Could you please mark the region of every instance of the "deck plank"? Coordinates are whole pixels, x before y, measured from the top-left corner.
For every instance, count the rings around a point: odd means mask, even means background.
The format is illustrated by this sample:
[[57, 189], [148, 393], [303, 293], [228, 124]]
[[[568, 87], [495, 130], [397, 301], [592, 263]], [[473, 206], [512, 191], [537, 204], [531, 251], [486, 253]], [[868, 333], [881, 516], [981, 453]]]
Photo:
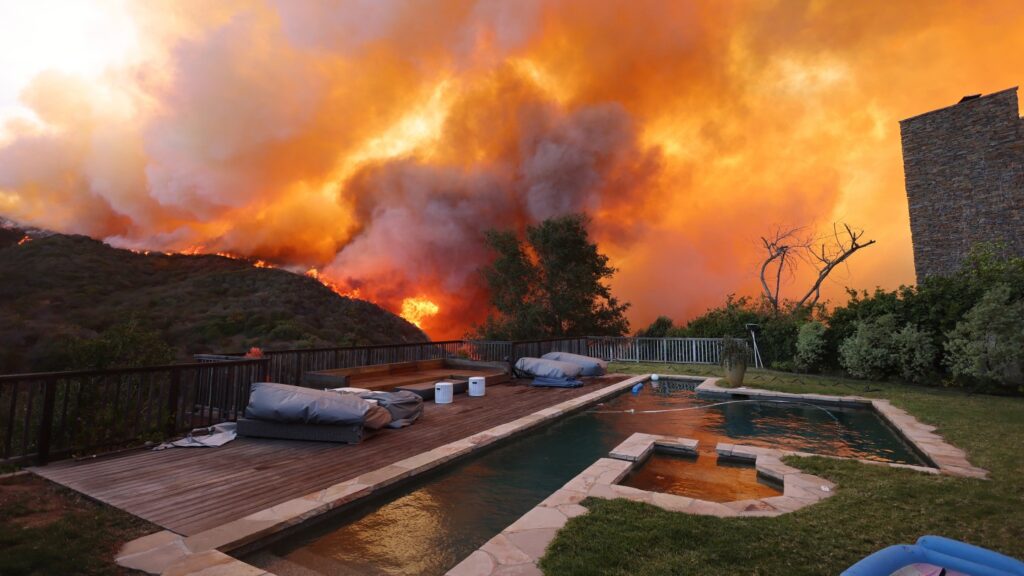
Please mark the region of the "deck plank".
[[452, 405], [426, 404], [423, 418], [413, 426], [398, 430], [382, 430], [356, 445], [242, 438], [216, 449], [185, 448], [160, 451], [138, 450], [92, 460], [56, 462], [33, 470], [48, 479], [184, 535], [195, 534], [277, 504], [295, 498], [501, 424], [616, 382], [625, 377], [610, 376], [590, 381], [578, 389], [533, 389], [520, 382], [489, 386], [485, 397], [473, 398], [459, 394]]

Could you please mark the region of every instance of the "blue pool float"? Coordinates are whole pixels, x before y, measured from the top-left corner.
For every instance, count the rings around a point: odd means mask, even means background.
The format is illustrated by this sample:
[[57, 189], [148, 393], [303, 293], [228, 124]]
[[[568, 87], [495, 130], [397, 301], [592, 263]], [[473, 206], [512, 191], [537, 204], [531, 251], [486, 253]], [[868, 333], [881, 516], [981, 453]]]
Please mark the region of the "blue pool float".
[[1008, 556], [958, 541], [938, 536], [923, 536], [913, 545], [901, 545], [891, 546], [870, 555], [844, 571], [841, 576], [888, 576], [901, 569], [912, 564], [927, 564], [975, 576], [1024, 576], [1024, 563]]
[[635, 395], [639, 394], [643, 387], [643, 382], [641, 382], [634, 385], [631, 390], [633, 395]]

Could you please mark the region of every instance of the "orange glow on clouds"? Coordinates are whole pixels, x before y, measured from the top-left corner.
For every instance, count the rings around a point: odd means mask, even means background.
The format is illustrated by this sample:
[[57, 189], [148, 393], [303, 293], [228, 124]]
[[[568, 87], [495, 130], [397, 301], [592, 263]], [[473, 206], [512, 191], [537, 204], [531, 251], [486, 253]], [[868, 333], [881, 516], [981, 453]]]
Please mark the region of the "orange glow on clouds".
[[593, 234], [619, 271], [612, 288], [630, 303], [634, 329], [665, 313], [680, 321], [722, 301], [726, 292], [757, 293], [758, 236], [780, 226], [828, 230], [837, 219], [864, 228], [879, 244], [859, 254], [825, 288], [825, 297], [842, 300], [844, 287], [894, 286], [914, 280], [897, 120], [955, 102], [964, 94], [990, 92], [1019, 84], [1024, 66], [1024, 3], [1016, 1], [839, 2], [551, 1], [440, 0], [428, 3], [255, 0], [218, 3], [82, 1], [63, 12], [32, 3], [0, 15], [0, 43], [6, 58], [0, 85], [0, 214], [36, 226], [92, 236], [134, 250], [230, 254], [298, 270], [316, 269], [316, 277], [338, 293], [371, 300], [397, 313], [427, 295], [438, 311], [417, 319], [434, 338], [460, 336], [486, 313], [486, 294], [476, 270], [488, 261], [481, 234], [489, 227], [522, 228], [545, 218], [583, 210], [594, 218]]

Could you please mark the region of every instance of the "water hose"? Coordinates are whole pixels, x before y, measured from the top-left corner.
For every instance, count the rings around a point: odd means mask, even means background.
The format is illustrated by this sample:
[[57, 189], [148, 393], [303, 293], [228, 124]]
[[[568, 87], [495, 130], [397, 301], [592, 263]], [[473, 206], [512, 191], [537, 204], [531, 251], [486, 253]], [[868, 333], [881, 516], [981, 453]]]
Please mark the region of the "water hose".
[[832, 412], [816, 404], [807, 402], [780, 400], [749, 400], [733, 400], [720, 402], [697, 406], [693, 406], [652, 410], [638, 410], [634, 409], [618, 410], [591, 410], [590, 413], [603, 414], [623, 413], [634, 414], [652, 414], [687, 411], [705, 409], [718, 406], [741, 403], [764, 403], [791, 404], [809, 406], [820, 410], [826, 413], [838, 424], [839, 420]]

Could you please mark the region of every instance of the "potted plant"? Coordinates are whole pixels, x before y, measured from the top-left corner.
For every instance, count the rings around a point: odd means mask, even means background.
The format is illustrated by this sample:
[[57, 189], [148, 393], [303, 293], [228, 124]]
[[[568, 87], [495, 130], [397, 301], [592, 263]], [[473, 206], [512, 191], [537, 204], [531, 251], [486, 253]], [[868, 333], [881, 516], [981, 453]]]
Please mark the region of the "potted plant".
[[726, 336], [722, 341], [721, 363], [726, 378], [733, 387], [737, 387], [742, 386], [745, 373], [747, 366], [747, 360], [750, 352], [746, 341]]

